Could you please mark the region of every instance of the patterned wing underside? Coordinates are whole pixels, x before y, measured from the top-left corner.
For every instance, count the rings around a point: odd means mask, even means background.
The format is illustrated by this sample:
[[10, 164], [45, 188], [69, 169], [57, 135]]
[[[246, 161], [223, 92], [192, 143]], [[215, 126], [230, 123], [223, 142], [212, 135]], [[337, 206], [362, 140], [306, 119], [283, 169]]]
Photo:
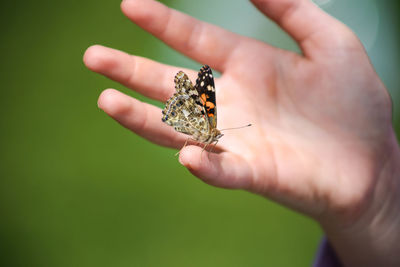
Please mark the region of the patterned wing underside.
[[209, 131], [209, 126], [206, 120], [204, 106], [197, 104], [200, 102], [198, 93], [194, 88], [191, 82], [185, 73], [179, 72], [175, 77], [175, 85], [176, 93], [166, 102], [166, 106], [162, 112], [163, 116], [162, 121], [173, 127], [176, 131], [193, 136], [194, 140], [202, 141], [198, 139]]

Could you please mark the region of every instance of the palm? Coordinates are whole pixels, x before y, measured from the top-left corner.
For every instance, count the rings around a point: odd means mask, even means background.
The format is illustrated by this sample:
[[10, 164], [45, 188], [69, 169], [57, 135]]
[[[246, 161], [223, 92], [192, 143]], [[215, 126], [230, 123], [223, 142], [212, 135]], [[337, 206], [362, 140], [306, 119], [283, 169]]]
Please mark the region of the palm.
[[[122, 8], [129, 18], [176, 49], [222, 72], [222, 76], [216, 81], [219, 129], [239, 126], [252, 123], [252, 127], [225, 133], [218, 146], [223, 149], [223, 153], [201, 153], [203, 149], [191, 145], [181, 151], [180, 161], [196, 175], [208, 183], [222, 187], [246, 189], [269, 197], [314, 216], [321, 216], [327, 205], [339, 208], [344, 205], [356, 208], [359, 194], [353, 194], [347, 190], [339, 190], [338, 186], [366, 192], [370, 189], [374, 180], [368, 180], [369, 174], [360, 172], [372, 159], [366, 145], [373, 136], [375, 140], [385, 140], [388, 130], [365, 133], [359, 129], [385, 129], [390, 119], [390, 108], [386, 108], [389, 100], [369, 63], [360, 70], [346, 69], [353, 59], [365, 61], [367, 57], [356, 39], [340, 24], [324, 14], [320, 14], [321, 25], [331, 25], [332, 31], [324, 33], [307, 21], [307, 13], [319, 12], [316, 7], [305, 4], [288, 16], [285, 10], [268, 5], [266, 11], [260, 4], [259, 8], [286, 28], [302, 47], [305, 56], [283, 51], [263, 43], [233, 34], [208, 24], [204, 24], [152, 1], [124, 1]], [[173, 92], [173, 77], [180, 68], [167, 66], [142, 58], [129, 56], [121, 52], [101, 47], [93, 47], [86, 52], [85, 61], [88, 67], [128, 86], [147, 96], [164, 102]], [[150, 140], [161, 145], [177, 148], [182, 147], [186, 137], [160, 122], [161, 112], [157, 108], [130, 98], [118, 92], [108, 90], [103, 93], [99, 100], [99, 105], [123, 125]], [[350, 82], [353, 72], [361, 72], [372, 80]], [[329, 36], [333, 31], [348, 42], [344, 45], [338, 40], [336, 44]], [[385, 112], [378, 114], [365, 112], [371, 106], [379, 106]], [[185, 70], [193, 80], [197, 72]], [[301, 28], [296, 27], [296, 23], [308, 25]], [[351, 180], [343, 176], [356, 174]], [[193, 37], [193, 32], [198, 32], [202, 35]], [[203, 51], [215, 51], [212, 55]], [[174, 25], [174, 29], [164, 25]], [[356, 172], [348, 172], [352, 167]]]
[[[273, 51], [279, 61], [271, 61], [271, 49], [255, 42], [248, 51], [261, 56], [255, 62], [252, 58], [233, 64], [232, 71], [228, 68], [217, 84], [220, 88], [218, 100], [221, 112], [220, 128], [232, 127], [238, 120], [242, 124], [253, 122], [253, 128], [226, 134], [221, 144], [225, 150], [238, 154], [237, 164], [241, 163], [250, 170], [243, 172], [252, 177], [241, 177], [241, 181], [251, 181], [249, 189], [281, 201], [282, 193], [289, 197], [289, 205], [316, 216], [321, 215], [327, 205], [358, 204], [360, 194], [356, 194], [340, 188], [351, 188], [355, 191], [364, 192], [372, 188], [374, 181], [367, 179], [372, 176], [362, 171], [370, 163], [378, 159], [368, 157], [371, 151], [366, 150], [371, 145], [370, 140], [385, 140], [390, 132], [384, 130], [366, 133], [364, 129], [374, 128], [383, 130], [390, 122], [390, 101], [382, 85], [374, 80], [358, 83], [350, 82], [354, 74], [350, 70], [340, 69], [341, 65], [332, 63], [336, 55], [324, 62], [313, 62], [293, 53], [277, 50]], [[358, 61], [366, 56], [361, 49], [353, 52], [351, 60]], [[374, 78], [373, 71], [368, 64], [366, 69], [356, 69]], [[383, 114], [377, 114], [375, 110], [370, 109], [371, 106], [379, 107]], [[348, 171], [352, 167], [357, 176], [349, 177]], [[349, 102], [350, 93], [357, 96], [357, 100]], [[278, 72], [275, 64], [279, 64], [284, 71]], [[382, 89], [377, 95], [376, 88]], [[264, 71], [257, 75], [260, 69]]]

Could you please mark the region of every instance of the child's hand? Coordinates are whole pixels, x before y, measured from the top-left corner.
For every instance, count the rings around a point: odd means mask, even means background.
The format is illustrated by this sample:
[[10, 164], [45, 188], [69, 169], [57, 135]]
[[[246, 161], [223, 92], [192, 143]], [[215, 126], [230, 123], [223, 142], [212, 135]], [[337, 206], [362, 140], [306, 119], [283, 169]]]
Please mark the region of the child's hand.
[[[399, 150], [391, 122], [391, 100], [384, 86], [375, 72], [359, 40], [347, 27], [322, 11], [309, 0], [253, 0], [254, 4], [266, 15], [275, 21], [297, 41], [302, 50], [302, 55], [280, 49], [259, 41], [235, 34], [180, 13], [152, 0], [124, 0], [121, 10], [135, 23], [180, 52], [221, 72], [222, 76], [216, 82], [219, 129], [253, 123], [252, 127], [225, 133], [218, 145], [224, 152], [218, 154], [203, 152], [201, 147], [189, 146], [180, 151], [180, 162], [206, 183], [221, 187], [245, 189], [267, 197], [313, 217], [321, 223], [343, 262], [351, 266], [394, 266], [400, 259], [395, 252], [400, 250], [399, 216], [400, 208]], [[123, 84], [148, 97], [165, 102], [174, 92], [173, 78], [179, 70], [185, 71], [194, 80], [198, 72], [165, 65], [143, 58], [100, 46], [93, 46], [87, 50], [84, 60], [89, 68]], [[161, 122], [162, 110], [110, 89], [103, 92], [99, 99], [99, 106], [122, 125], [155, 143], [174, 148], [181, 148], [187, 137]]]

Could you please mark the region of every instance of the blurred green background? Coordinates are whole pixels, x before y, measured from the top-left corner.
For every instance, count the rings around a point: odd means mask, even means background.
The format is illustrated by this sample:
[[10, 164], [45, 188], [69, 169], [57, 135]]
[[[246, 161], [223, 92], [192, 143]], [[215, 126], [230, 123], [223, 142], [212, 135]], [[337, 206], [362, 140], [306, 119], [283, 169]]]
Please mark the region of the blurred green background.
[[[82, 56], [86, 48], [93, 44], [102, 44], [170, 64], [199, 69], [200, 65], [178, 54], [130, 22], [120, 13], [119, 1], [104, 0], [70, 1], [39, 0], [35, 1], [3, 1], [0, 12], [1, 42], [0, 152], [0, 266], [235, 266], [310, 266], [322, 234], [317, 224], [309, 219], [260, 197], [244, 192], [218, 189], [204, 184], [192, 176], [178, 163], [175, 151], [153, 145], [121, 127], [96, 107], [97, 97], [103, 89], [111, 87], [143, 99], [120, 85], [87, 70], [82, 63]], [[398, 107], [400, 96], [399, 38], [398, 1], [346, 0], [320, 0], [315, 2], [348, 25], [360, 36], [378, 72], [393, 96], [397, 129], [399, 125]], [[255, 37], [287, 49], [298, 50], [289, 37], [261, 15], [248, 1], [171, 0], [162, 2], [196, 17], [222, 26], [235, 32]]]

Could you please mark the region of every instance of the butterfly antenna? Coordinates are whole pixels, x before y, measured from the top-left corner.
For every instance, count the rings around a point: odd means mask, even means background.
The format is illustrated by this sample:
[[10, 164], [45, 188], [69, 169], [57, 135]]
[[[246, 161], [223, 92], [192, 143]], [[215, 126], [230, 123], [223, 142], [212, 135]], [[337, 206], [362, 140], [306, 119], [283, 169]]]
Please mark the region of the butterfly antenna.
[[252, 126], [252, 124], [248, 124], [248, 125], [238, 127], [228, 128], [226, 128], [219, 131], [222, 131], [228, 130], [239, 129], [244, 128]]

